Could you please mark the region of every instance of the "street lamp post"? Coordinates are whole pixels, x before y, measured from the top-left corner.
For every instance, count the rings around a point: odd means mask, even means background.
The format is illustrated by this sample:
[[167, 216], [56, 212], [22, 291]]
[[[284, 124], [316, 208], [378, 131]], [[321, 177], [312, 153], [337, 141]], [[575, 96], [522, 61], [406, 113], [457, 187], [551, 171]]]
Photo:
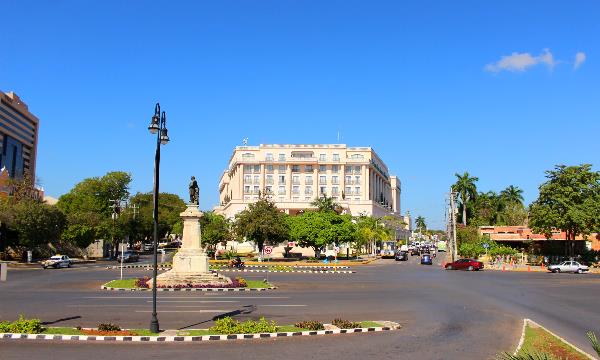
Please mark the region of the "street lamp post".
[[161, 114], [160, 105], [158, 102], [155, 106], [155, 113], [148, 128], [151, 134], [157, 134], [156, 150], [155, 154], [154, 171], [153, 204], [153, 275], [152, 300], [153, 298], [152, 316], [150, 326], [150, 332], [155, 333], [159, 333], [159, 323], [157, 317], [157, 312], [156, 308], [157, 300], [157, 258], [158, 236], [158, 211], [159, 189], [160, 155], [160, 145], [166, 145], [169, 141], [166, 125], [166, 115], [164, 111]]

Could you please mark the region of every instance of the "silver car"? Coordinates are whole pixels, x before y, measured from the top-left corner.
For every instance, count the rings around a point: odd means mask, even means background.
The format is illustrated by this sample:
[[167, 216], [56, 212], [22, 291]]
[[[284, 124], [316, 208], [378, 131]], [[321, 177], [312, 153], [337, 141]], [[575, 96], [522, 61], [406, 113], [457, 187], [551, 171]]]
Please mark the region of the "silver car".
[[576, 261], [565, 261], [557, 265], [550, 265], [547, 269], [553, 273], [567, 272], [571, 272], [581, 274], [589, 271], [589, 267], [581, 264]]
[[58, 268], [65, 267], [70, 268], [72, 263], [68, 256], [64, 255], [55, 255], [41, 263], [43, 268], [46, 269], [49, 267]]

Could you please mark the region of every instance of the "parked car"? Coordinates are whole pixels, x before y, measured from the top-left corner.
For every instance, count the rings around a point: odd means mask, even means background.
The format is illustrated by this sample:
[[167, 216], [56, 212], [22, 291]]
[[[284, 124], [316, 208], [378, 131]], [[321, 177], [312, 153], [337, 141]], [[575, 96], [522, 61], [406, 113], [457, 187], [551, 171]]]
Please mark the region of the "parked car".
[[407, 261], [408, 259], [408, 253], [405, 251], [397, 251], [395, 255], [395, 260], [398, 261]]
[[589, 267], [581, 264], [576, 261], [565, 261], [557, 265], [552, 265], [548, 266], [548, 270], [553, 273], [568, 272], [578, 273], [580, 274], [589, 271]]
[[125, 252], [121, 254], [121, 252], [117, 257], [117, 262], [121, 262], [121, 257], [123, 257], [123, 262], [135, 262], [139, 261], [139, 256], [136, 252], [132, 251], [125, 251]]
[[469, 270], [467, 271], [481, 270], [484, 268], [484, 264], [482, 262], [472, 259], [460, 259], [453, 262], [449, 263], [445, 265], [445, 269], [450, 270]]
[[433, 264], [431, 255], [429, 254], [424, 254], [421, 258], [421, 262], [420, 260], [421, 265], [431, 265]]
[[153, 243], [144, 243], [143, 246], [143, 251], [147, 252], [148, 251], [152, 251], [153, 249]]
[[58, 268], [63, 268], [65, 267], [70, 268], [72, 264], [72, 263], [68, 256], [64, 255], [55, 255], [46, 260], [41, 263], [43, 268], [46, 269], [49, 267]]

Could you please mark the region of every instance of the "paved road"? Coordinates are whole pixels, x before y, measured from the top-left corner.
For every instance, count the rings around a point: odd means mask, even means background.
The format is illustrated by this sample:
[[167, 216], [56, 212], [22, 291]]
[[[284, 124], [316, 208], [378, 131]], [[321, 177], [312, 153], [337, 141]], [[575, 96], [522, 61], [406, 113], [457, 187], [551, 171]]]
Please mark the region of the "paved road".
[[[269, 279], [281, 287], [276, 291], [261, 294], [249, 293], [230, 294], [208, 293], [159, 293], [159, 318], [162, 328], [196, 328], [209, 326], [214, 316], [230, 312], [236, 313], [239, 319], [265, 316], [282, 324], [311, 319], [326, 321], [339, 317], [355, 320], [392, 320], [403, 324], [403, 330], [386, 333], [226, 343], [194, 344], [98, 344], [0, 341], [1, 359], [45, 359], [50, 351], [55, 357], [99, 358], [122, 357], [124, 350], [131, 359], [149, 359], [173, 356], [189, 359], [210, 355], [210, 359], [241, 358], [256, 359], [304, 359], [308, 358], [329, 359], [487, 359], [502, 351], [511, 351], [518, 342], [523, 317], [529, 317], [545, 325], [580, 346], [589, 349], [585, 339], [585, 330], [594, 330], [600, 335], [600, 315], [597, 311], [597, 300], [600, 294], [600, 277], [592, 274], [584, 275], [533, 273], [472, 272], [443, 271], [437, 266], [430, 267], [417, 265], [415, 257], [408, 263], [398, 263], [388, 259], [359, 269], [357, 274], [341, 275], [309, 274], [269, 274]], [[113, 322], [128, 328], [147, 327], [150, 316], [150, 293], [119, 293], [103, 292], [98, 289], [101, 284], [118, 276], [118, 272], [93, 268], [74, 268], [57, 270], [10, 270], [8, 283], [0, 284], [0, 318], [6, 319], [22, 313], [29, 317], [37, 317], [56, 326], [70, 325], [95, 326], [100, 322]], [[141, 270], [126, 270], [126, 276], [140, 276], [149, 272]], [[243, 277], [258, 279], [266, 275], [247, 273]]]

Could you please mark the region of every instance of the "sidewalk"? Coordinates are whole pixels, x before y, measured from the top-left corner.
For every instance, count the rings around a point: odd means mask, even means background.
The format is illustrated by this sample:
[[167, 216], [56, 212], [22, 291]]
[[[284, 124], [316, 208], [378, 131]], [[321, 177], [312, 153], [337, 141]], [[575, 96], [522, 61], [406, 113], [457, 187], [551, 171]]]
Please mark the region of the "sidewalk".
[[[504, 271], [509, 272], [507, 271], [520, 272], [548, 272], [547, 267], [536, 266], [532, 265], [531, 266], [527, 265], [516, 265], [512, 266], [509, 264], [504, 264], [499, 266], [497, 265], [483, 264], [485, 265], [484, 270], [500, 271]], [[590, 268], [589, 273], [600, 273], [600, 269]]]

